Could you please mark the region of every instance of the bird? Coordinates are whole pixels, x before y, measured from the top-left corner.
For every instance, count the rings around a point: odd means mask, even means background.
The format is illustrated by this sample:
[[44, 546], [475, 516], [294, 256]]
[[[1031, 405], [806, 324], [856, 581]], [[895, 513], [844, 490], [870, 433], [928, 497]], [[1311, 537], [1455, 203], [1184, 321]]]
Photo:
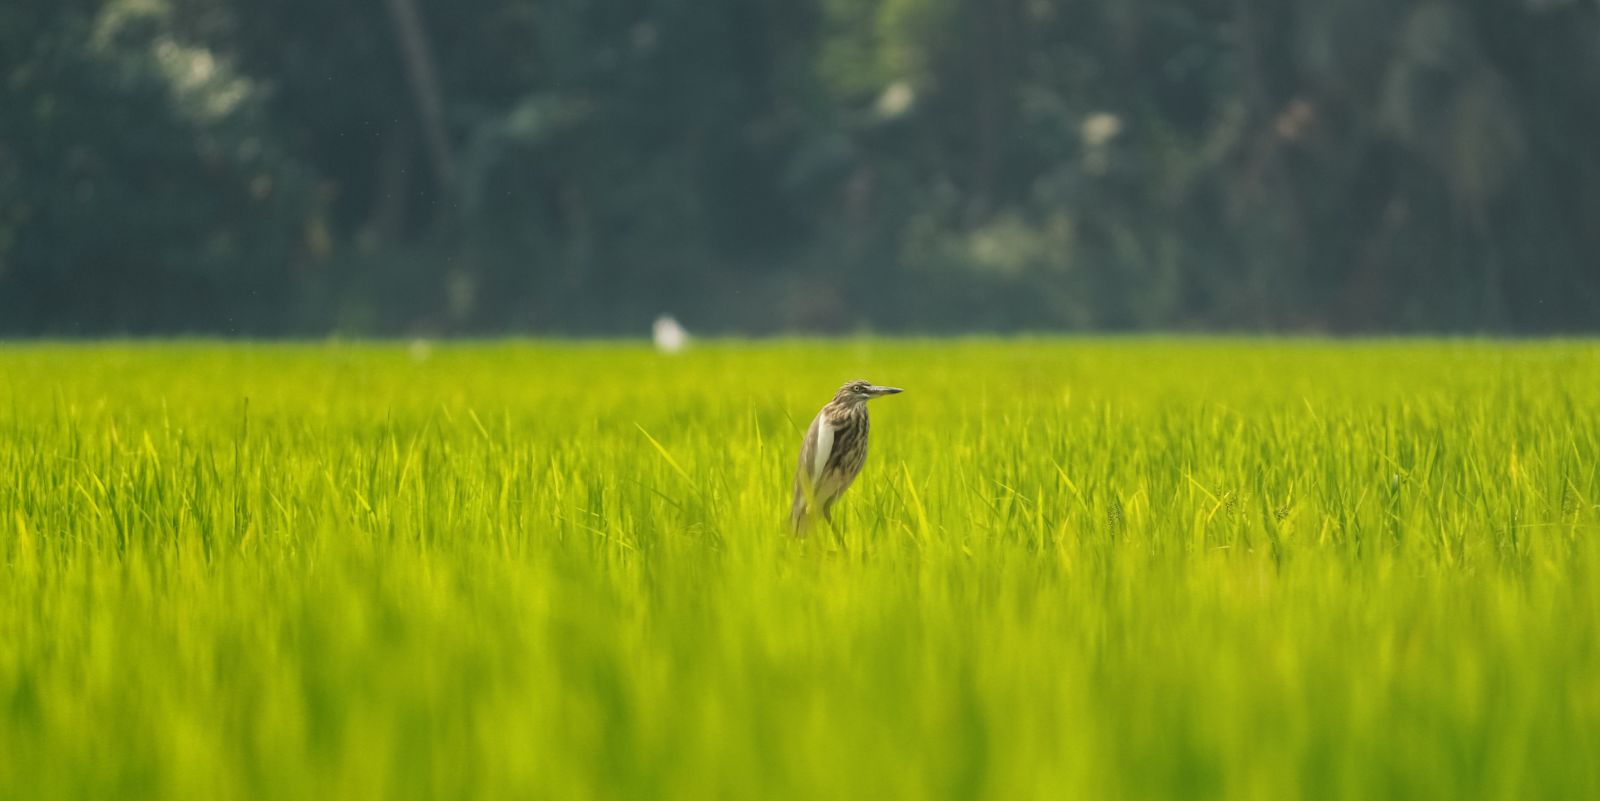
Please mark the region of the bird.
[[857, 477], [865, 461], [869, 430], [868, 401], [882, 396], [901, 393], [903, 389], [877, 385], [864, 380], [853, 380], [843, 385], [813, 419], [801, 444], [795, 480], [791, 525], [795, 534], [803, 536], [818, 512], [831, 523], [831, 508]]
[[662, 314], [654, 321], [652, 329], [654, 343], [658, 351], [667, 354], [675, 354], [686, 348], [689, 343], [690, 336], [687, 330], [671, 315]]

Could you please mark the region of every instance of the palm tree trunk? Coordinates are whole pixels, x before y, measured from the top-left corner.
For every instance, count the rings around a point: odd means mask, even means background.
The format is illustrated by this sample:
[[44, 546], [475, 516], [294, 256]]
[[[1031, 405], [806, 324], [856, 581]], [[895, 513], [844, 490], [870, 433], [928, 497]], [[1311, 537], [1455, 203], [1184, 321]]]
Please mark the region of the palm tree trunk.
[[415, 0], [386, 0], [386, 5], [406, 67], [408, 80], [416, 103], [427, 149], [441, 192], [447, 195], [454, 189], [455, 163], [443, 120], [443, 101], [435, 63]]

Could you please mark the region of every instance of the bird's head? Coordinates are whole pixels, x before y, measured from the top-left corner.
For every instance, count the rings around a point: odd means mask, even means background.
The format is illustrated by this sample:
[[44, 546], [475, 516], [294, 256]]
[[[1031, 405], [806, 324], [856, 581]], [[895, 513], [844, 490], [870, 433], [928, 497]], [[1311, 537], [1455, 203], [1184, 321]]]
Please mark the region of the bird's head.
[[898, 388], [876, 385], [864, 380], [855, 380], [844, 384], [836, 394], [834, 400], [839, 403], [864, 403], [871, 399], [904, 391]]

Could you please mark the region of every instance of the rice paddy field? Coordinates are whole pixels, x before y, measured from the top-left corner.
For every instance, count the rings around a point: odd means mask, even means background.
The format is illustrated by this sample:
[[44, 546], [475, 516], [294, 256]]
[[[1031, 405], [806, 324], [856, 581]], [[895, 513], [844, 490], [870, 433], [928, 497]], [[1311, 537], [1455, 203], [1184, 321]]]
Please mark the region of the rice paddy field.
[[[1586, 342], [1231, 340], [900, 340], [708, 342], [674, 358], [626, 343], [11, 344], [0, 347], [0, 799], [1286, 799], [1600, 799], [1600, 344]], [[873, 403], [872, 454], [829, 529], [800, 541], [785, 532], [796, 451], [808, 420], [843, 381], [859, 377], [907, 389]]]

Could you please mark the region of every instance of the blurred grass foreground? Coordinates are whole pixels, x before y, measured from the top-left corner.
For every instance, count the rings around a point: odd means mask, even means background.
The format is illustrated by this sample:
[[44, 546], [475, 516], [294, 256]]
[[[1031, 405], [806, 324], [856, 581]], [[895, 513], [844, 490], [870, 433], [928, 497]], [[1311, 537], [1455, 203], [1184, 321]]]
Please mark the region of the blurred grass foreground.
[[[0, 799], [618, 798], [1600, 798], [1600, 348], [1591, 343], [1130, 341], [862, 342], [705, 343], [673, 359], [627, 345], [6, 345], [0, 360]], [[794, 452], [808, 418], [843, 380], [860, 376], [908, 388], [874, 410], [873, 454], [839, 511], [843, 541], [782, 534]]]

